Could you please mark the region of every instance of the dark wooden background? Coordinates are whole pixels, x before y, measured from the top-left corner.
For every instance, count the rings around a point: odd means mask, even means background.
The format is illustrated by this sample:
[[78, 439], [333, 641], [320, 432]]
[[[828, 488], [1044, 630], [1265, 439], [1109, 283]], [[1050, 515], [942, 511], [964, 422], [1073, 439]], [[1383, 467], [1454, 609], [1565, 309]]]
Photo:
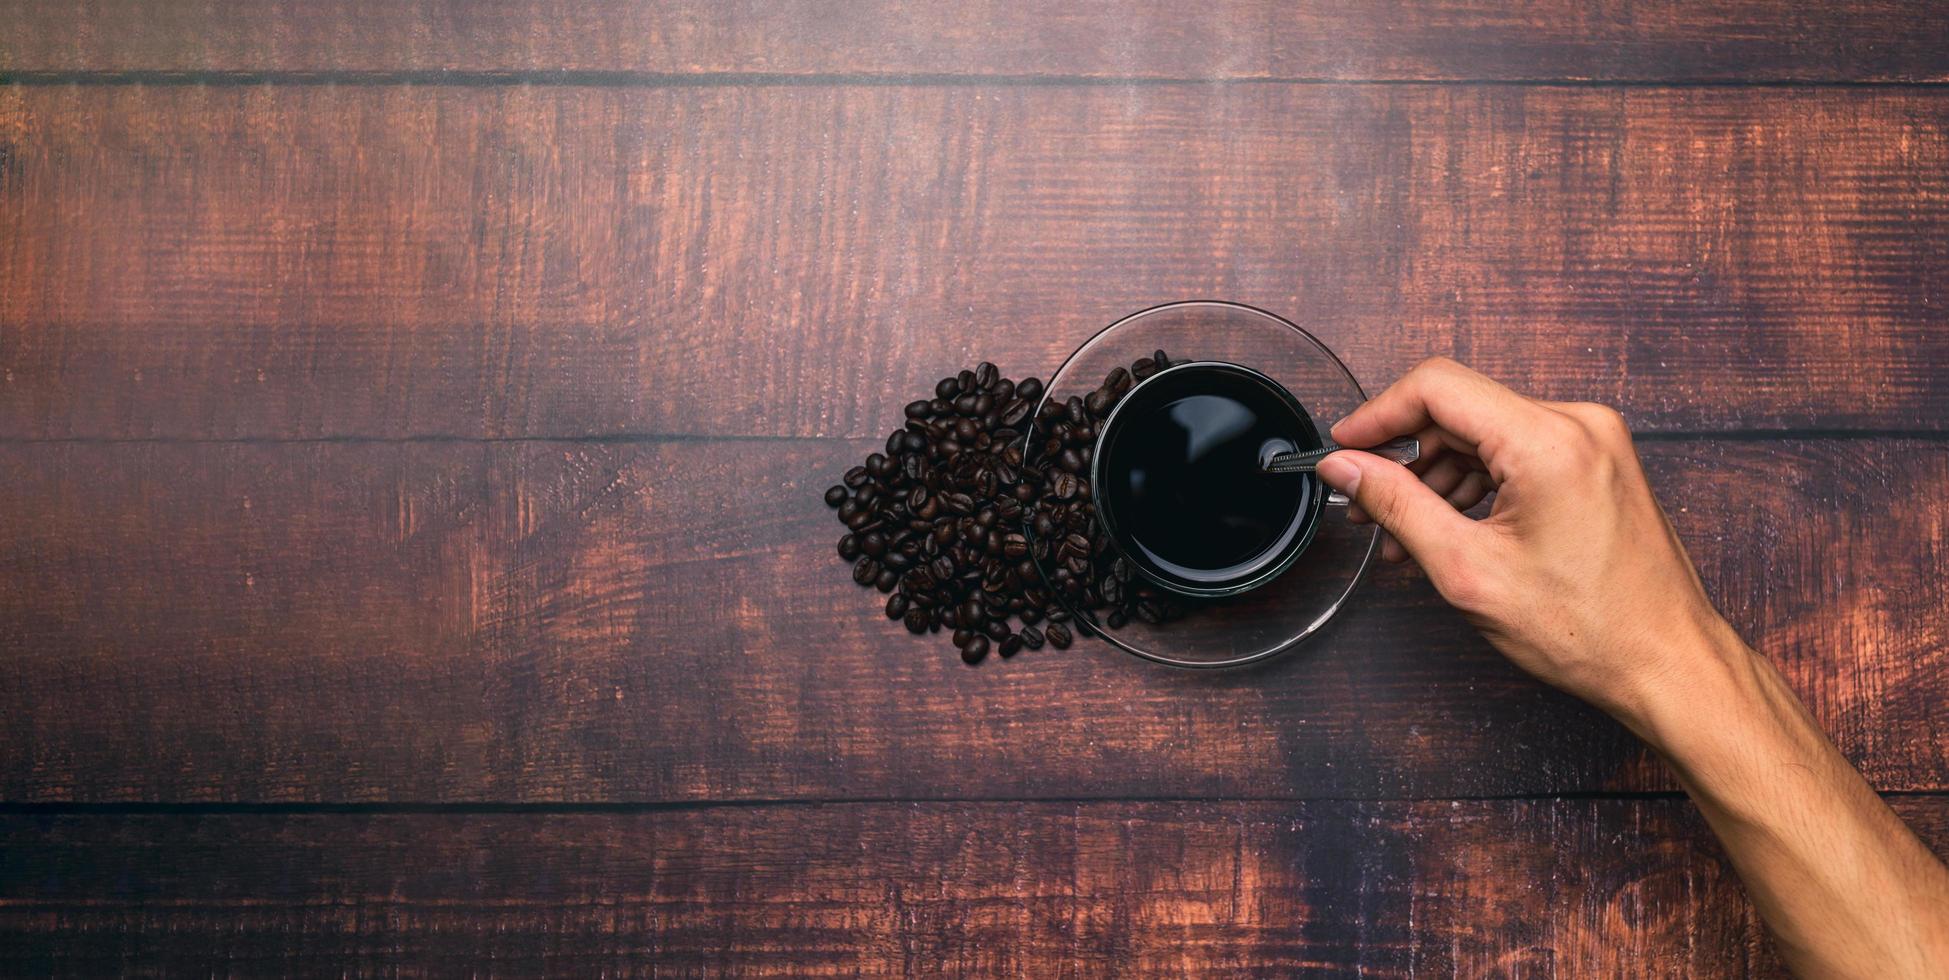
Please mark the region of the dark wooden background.
[[966, 670], [942, 642], [913, 642], [844, 573], [819, 492], [894, 425], [900, 405], [942, 373], [984, 356], [1027, 376], [1118, 315], [1170, 298], [1225, 297], [1286, 313], [1318, 332], [1375, 389], [1427, 354], [1452, 354], [1532, 392], [1618, 404], [1714, 596], [1743, 634], [1777, 662], [1844, 750], [1939, 853], [1949, 839], [1949, 68], [1949, 13], [1930, 0], [1652, 0], [956, 3], [289, 0], [254, 4], [0, 1], [0, 972], [64, 972], [1252, 973], [1744, 975], [1779, 967], [1723, 856], [1658, 763], [1610, 721], [1514, 673], [1409, 571], [1384, 570], [1325, 638], [1266, 669], [1212, 676], [1164, 671], [1089, 645]]

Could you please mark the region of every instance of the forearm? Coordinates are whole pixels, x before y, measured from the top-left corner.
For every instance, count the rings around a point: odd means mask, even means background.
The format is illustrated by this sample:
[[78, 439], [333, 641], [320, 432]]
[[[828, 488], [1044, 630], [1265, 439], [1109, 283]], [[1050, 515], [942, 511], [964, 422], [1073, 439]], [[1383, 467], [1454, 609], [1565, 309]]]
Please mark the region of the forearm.
[[1922, 976], [1949, 964], [1949, 874], [1832, 745], [1771, 665], [1722, 627], [1709, 630], [1691, 663], [1698, 669], [1664, 698], [1647, 700], [1628, 723], [1666, 758], [1726, 849], [1790, 965], [1806, 976]]

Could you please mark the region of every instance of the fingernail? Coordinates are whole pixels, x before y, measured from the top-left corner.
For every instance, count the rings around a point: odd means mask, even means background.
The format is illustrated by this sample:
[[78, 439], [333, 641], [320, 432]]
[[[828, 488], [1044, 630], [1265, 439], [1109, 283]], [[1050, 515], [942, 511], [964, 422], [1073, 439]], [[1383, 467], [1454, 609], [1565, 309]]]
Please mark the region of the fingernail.
[[1335, 453], [1317, 463], [1316, 472], [1319, 478], [1329, 486], [1351, 497], [1355, 496], [1361, 477], [1361, 470], [1356, 464]]

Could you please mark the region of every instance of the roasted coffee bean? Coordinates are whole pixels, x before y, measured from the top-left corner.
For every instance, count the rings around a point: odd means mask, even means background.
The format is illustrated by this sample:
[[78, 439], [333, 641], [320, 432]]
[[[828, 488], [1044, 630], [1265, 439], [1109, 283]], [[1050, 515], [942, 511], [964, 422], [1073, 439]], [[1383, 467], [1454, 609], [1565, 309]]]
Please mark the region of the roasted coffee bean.
[[905, 617], [910, 610], [911, 601], [908, 596], [903, 593], [895, 593], [889, 597], [885, 607], [887, 618], [896, 620]]
[[1160, 349], [1153, 352], [1151, 356], [1152, 360], [1159, 370], [1163, 370], [1172, 365], [1164, 350]]
[[891, 593], [898, 584], [898, 574], [890, 569], [883, 568], [875, 582], [875, 587], [882, 593]]
[[904, 552], [890, 552], [883, 557], [882, 562], [886, 567], [897, 572], [903, 572], [912, 566], [914, 560], [912, 556]]
[[[996, 399], [992, 394], [984, 391], [976, 395], [973, 404], [972, 416], [984, 418], [994, 413], [996, 406]], [[986, 427], [993, 429], [994, 422], [987, 422]]]
[[1158, 369], [1155, 361], [1150, 358], [1141, 358], [1133, 363], [1131, 370], [1132, 375], [1139, 380], [1145, 379], [1156, 373]]
[[967, 393], [959, 396], [954, 400], [953, 407], [955, 412], [962, 416], [969, 416], [975, 414], [974, 409], [976, 402], [976, 396], [972, 393]]
[[921, 482], [926, 478], [928, 471], [928, 466], [925, 456], [916, 452], [905, 457], [902, 463], [902, 473], [910, 482]]
[[1002, 619], [990, 619], [983, 625], [982, 630], [993, 639], [999, 641], [1009, 637], [1012, 631], [1010, 627]]
[[861, 509], [849, 517], [844, 519], [844, 523], [851, 529], [855, 531], [866, 530], [868, 525], [875, 523], [874, 515], [869, 511]]
[[996, 650], [999, 656], [1005, 659], [1013, 656], [1023, 648], [1025, 642], [1020, 636], [1009, 636], [1000, 640]]
[[1017, 383], [1015, 389], [1016, 396], [1026, 401], [1033, 402], [1040, 398], [1044, 390], [1044, 384], [1039, 378], [1029, 377]]
[[934, 560], [930, 566], [930, 570], [936, 579], [941, 582], [947, 582], [953, 578], [956, 570], [955, 563], [952, 558], [944, 555]]
[[907, 495], [907, 504], [910, 511], [918, 515], [923, 507], [928, 503], [930, 496], [928, 489], [924, 485], [914, 487]]
[[1052, 483], [1052, 494], [1059, 500], [1071, 500], [1078, 494], [1079, 482], [1074, 475], [1068, 472], [1061, 472], [1056, 475]]
[[972, 393], [976, 388], [974, 371], [965, 369], [957, 373], [956, 380], [956, 391], [960, 393]]
[[973, 630], [965, 628], [956, 628], [952, 634], [952, 640], [957, 647], [964, 645], [976, 635]]
[[937, 384], [935, 390], [938, 399], [951, 399], [959, 393], [958, 380], [954, 377], [948, 377], [940, 380]]
[[924, 610], [916, 608], [909, 610], [905, 615], [903, 622], [908, 631], [915, 634], [921, 634], [926, 632], [930, 626], [931, 616]]
[[848, 489], [842, 485], [831, 486], [826, 492], [824, 498], [827, 506], [837, 508], [848, 499]]
[[1103, 387], [1109, 391], [1113, 399], [1118, 398], [1127, 393], [1134, 384], [1130, 371], [1121, 366], [1112, 369], [1106, 376]]
[[960, 651], [963, 662], [972, 665], [978, 663], [986, 657], [990, 647], [990, 641], [986, 636], [976, 635], [960, 646]]
[[1070, 630], [1061, 623], [1053, 623], [1046, 629], [1046, 636], [1048, 643], [1056, 649], [1066, 649], [1071, 645], [1072, 637]]
[[1081, 474], [1087, 469], [1086, 464], [1076, 448], [1066, 448], [1058, 456], [1057, 463], [1065, 470], [1072, 474]]
[[1111, 612], [1107, 618], [1107, 625], [1111, 628], [1119, 629], [1126, 625], [1128, 621], [1128, 615], [1121, 609], [1116, 609]]
[[1108, 390], [1100, 388], [1089, 393], [1084, 402], [1086, 411], [1095, 416], [1103, 416], [1107, 411], [1111, 403], [1113, 395]]
[[1044, 643], [1044, 637], [1040, 630], [1033, 627], [1026, 626], [1016, 634], [1022, 646], [1030, 650], [1040, 650]]
[[980, 602], [970, 598], [957, 609], [957, 621], [966, 626], [978, 626], [986, 619], [986, 614]]
[[1012, 560], [1021, 560], [1028, 554], [1028, 543], [1026, 537], [1019, 533], [1010, 532], [1002, 538], [1002, 554]]
[[984, 390], [992, 389], [1000, 378], [999, 371], [993, 363], [984, 360], [978, 364], [974, 371], [977, 387]]
[[1077, 396], [1070, 396], [1064, 403], [1064, 409], [1067, 420], [1074, 426], [1079, 427], [1086, 424], [1089, 420], [1084, 400]]
[[853, 569], [853, 575], [854, 581], [862, 586], [872, 584], [878, 577], [880, 570], [878, 563], [869, 557], [862, 556], [856, 562]]
[[1034, 597], [1031, 597], [1019, 614], [1020, 621], [1027, 627], [1042, 621], [1043, 614], [1037, 604], [1033, 601]]
[[900, 451], [907, 454], [919, 454], [924, 453], [928, 446], [927, 439], [919, 433], [904, 430], [901, 435]]
[[838, 540], [837, 551], [840, 558], [847, 561], [853, 561], [860, 557], [861, 551], [857, 534], [848, 533]]
[[876, 453], [869, 456], [866, 465], [871, 476], [884, 479], [893, 475], [898, 470], [898, 464], [893, 460], [882, 454]]
[[865, 485], [871, 478], [866, 466], [856, 466], [846, 471], [842, 479], [843, 484], [848, 487], [855, 488]]
[[871, 507], [879, 495], [879, 488], [874, 484], [869, 484], [858, 489], [853, 496], [854, 501], [863, 508]]
[[963, 444], [973, 444], [981, 429], [974, 420], [967, 418], [961, 418], [955, 424], [955, 438]]
[[928, 400], [917, 400], [908, 404], [904, 410], [905, 416], [910, 419], [925, 419], [930, 417], [933, 413]]
[[886, 545], [886, 539], [884, 535], [876, 531], [867, 533], [860, 538], [860, 549], [866, 555], [874, 558], [878, 558], [885, 553]]
[[946, 502], [949, 510], [956, 514], [967, 515], [974, 513], [976, 506], [975, 499], [964, 493], [953, 493], [948, 495]]

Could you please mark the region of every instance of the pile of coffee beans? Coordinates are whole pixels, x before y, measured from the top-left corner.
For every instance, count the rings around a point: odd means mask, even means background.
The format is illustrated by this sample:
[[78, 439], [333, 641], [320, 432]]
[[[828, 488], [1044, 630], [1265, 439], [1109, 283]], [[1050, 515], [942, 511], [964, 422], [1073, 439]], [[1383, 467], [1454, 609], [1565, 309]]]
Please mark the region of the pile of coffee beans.
[[[1086, 622], [1072, 619], [1070, 607], [1107, 612], [1101, 621], [1118, 629], [1134, 617], [1155, 624], [1183, 615], [1183, 606], [1136, 577], [1097, 522], [1088, 475], [1098, 427], [1136, 382], [1170, 365], [1163, 350], [1115, 370], [1091, 393], [1036, 407], [1045, 392], [1041, 380], [1010, 381], [988, 361], [940, 380], [931, 396], [906, 405], [904, 426], [888, 435], [884, 453], [875, 452], [824, 494], [848, 530], [836, 545], [857, 583], [888, 594], [884, 612], [916, 634], [948, 630], [965, 663], [980, 663], [991, 650], [1006, 658], [1047, 644], [1059, 650], [1092, 631]], [[1035, 445], [1028, 445], [1033, 414]]]

